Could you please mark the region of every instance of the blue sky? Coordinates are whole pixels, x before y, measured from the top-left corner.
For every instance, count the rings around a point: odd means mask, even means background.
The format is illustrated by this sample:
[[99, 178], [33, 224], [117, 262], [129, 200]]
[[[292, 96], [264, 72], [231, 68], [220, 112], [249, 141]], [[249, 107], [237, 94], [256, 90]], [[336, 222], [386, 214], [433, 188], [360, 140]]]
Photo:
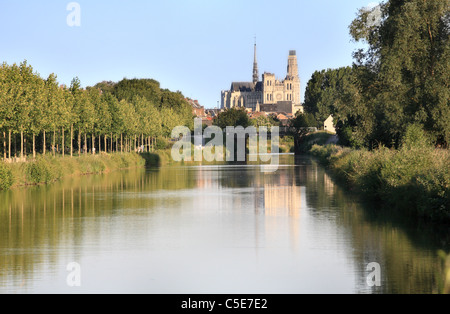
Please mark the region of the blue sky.
[[2, 36], [0, 43], [0, 62], [19, 63], [26, 59], [44, 79], [51, 73], [57, 74], [59, 82], [68, 85], [75, 76], [79, 77], [83, 86], [90, 86], [104, 80], [118, 81], [124, 78], [153, 78], [159, 81], [163, 88], [182, 91], [185, 96], [197, 99], [207, 108], [215, 107], [220, 99], [221, 90], [228, 89], [232, 81], [251, 81], [252, 73], [254, 35], [257, 35], [259, 72], [273, 72], [281, 79], [285, 76], [289, 50], [297, 50], [303, 97], [306, 84], [315, 70], [351, 65], [353, 51], [359, 46], [351, 41], [348, 28], [358, 9], [368, 5], [374, 0], [281, 0], [277, 1], [253, 0], [178, 0], [153, 1], [133, 0], [124, 1], [82, 0], [76, 1], [81, 6], [81, 27], [71, 27], [67, 26], [67, 16], [71, 13], [65, 9], [71, 1], [63, 0], [0, 0], [0, 28]]

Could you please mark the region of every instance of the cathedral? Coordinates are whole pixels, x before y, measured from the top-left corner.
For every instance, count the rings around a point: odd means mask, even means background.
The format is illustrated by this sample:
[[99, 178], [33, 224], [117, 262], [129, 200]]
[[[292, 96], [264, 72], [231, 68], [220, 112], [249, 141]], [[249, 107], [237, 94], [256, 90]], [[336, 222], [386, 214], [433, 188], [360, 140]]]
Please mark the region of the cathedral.
[[303, 111], [300, 95], [300, 82], [296, 52], [295, 50], [289, 52], [287, 71], [287, 77], [282, 81], [276, 79], [275, 75], [270, 73], [263, 73], [261, 82], [259, 79], [259, 73], [257, 59], [257, 48], [255, 43], [254, 49], [253, 82], [232, 82], [230, 91], [222, 91], [221, 100], [221, 109], [240, 108], [244, 108], [250, 111], [257, 112], [271, 112], [291, 114], [295, 115], [299, 111]]

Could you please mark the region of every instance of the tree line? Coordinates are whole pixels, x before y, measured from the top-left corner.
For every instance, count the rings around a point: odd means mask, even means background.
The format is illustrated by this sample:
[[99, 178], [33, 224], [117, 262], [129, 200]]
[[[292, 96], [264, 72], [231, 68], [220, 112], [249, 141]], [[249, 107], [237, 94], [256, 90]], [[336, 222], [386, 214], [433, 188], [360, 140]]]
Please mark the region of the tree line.
[[305, 111], [314, 114], [317, 120], [324, 121], [331, 113], [334, 117], [337, 131], [344, 144], [372, 149], [382, 145], [389, 147], [399, 147], [409, 125], [419, 125], [427, 134], [436, 146], [447, 147], [450, 140], [450, 46], [449, 42], [450, 24], [450, 0], [390, 0], [373, 9], [361, 9], [349, 28], [354, 41], [367, 43], [369, 48], [357, 50], [354, 54], [354, 64], [350, 67], [316, 71], [308, 83], [305, 95]]
[[25, 60], [20, 65], [3, 63], [0, 67], [0, 136], [3, 142], [1, 148], [4, 160], [14, 157], [25, 158], [29, 153], [36, 157], [37, 153], [48, 154], [81, 154], [107, 152], [124, 152], [135, 151], [142, 147], [147, 151], [154, 146], [157, 137], [168, 137], [175, 126], [182, 125], [192, 127], [192, 108], [181, 93], [161, 89], [159, 83], [154, 80], [125, 79], [117, 83], [109, 82], [102, 82], [93, 87], [82, 88], [79, 78], [74, 78], [69, 87], [59, 84], [56, 75], [52, 74], [46, 79], [41, 78]]

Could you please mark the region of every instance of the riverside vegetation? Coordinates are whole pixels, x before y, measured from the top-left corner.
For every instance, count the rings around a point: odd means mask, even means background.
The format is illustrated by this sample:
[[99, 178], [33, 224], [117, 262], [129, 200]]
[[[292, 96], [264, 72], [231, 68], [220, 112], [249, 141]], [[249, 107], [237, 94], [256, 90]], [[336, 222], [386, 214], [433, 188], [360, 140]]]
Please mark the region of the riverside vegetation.
[[15, 187], [51, 183], [65, 177], [105, 173], [117, 170], [124, 169], [148, 166], [157, 166], [163, 163], [167, 160], [167, 152], [161, 151], [156, 153], [136, 154], [138, 153], [108, 154], [104, 153], [97, 155], [87, 155], [74, 158], [46, 155], [48, 156], [38, 156], [35, 160], [25, 163], [16, 163], [8, 164], [0, 161], [0, 189], [4, 190]]
[[[168, 159], [169, 137], [173, 128], [179, 125], [193, 126], [192, 108], [181, 93], [160, 88], [159, 82], [149, 79], [124, 79], [118, 83], [110, 82], [102, 82], [93, 87], [82, 88], [78, 78], [74, 78], [70, 87], [58, 84], [56, 75], [52, 74], [46, 79], [41, 78], [25, 60], [19, 65], [0, 64], [0, 137], [2, 141], [0, 148], [4, 162], [0, 162], [0, 189], [8, 189], [12, 187], [53, 182], [63, 177], [105, 172], [148, 164], [155, 165]], [[138, 155], [137, 151], [147, 153]]]
[[381, 147], [375, 150], [354, 149], [333, 145], [314, 145], [310, 152], [331, 169], [338, 179], [342, 180], [352, 189], [361, 193], [372, 201], [379, 201], [393, 209], [402, 211], [409, 215], [431, 221], [450, 223], [450, 151], [442, 149], [435, 149], [419, 125], [413, 125], [408, 128], [400, 149], [392, 149]]
[[137, 151], [139, 147], [144, 147], [148, 152], [158, 146], [157, 139], [169, 137], [174, 126], [193, 126], [192, 108], [181, 93], [160, 88], [159, 82], [149, 79], [125, 79], [117, 83], [105, 82], [83, 89], [78, 78], [73, 79], [70, 87], [58, 84], [56, 75], [52, 74], [46, 79], [41, 78], [25, 60], [21, 65], [3, 63], [0, 67], [0, 136], [3, 142], [0, 149], [5, 160], [26, 160], [28, 154], [36, 158], [37, 154], [68, 155], [107, 152], [130, 152]]
[[325, 69], [314, 73], [306, 86], [304, 108], [306, 114], [313, 115], [320, 126], [332, 114], [341, 146], [325, 145], [323, 135], [311, 135], [302, 139], [303, 152], [309, 151], [332, 169], [334, 173], [350, 187], [363, 193], [372, 200], [380, 201], [393, 211], [402, 209], [407, 216], [448, 223], [450, 219], [450, 154], [448, 147], [450, 140], [450, 90], [449, 86], [450, 60], [449, 36], [450, 32], [450, 0], [386, 0], [376, 7], [361, 9], [349, 27], [350, 34], [354, 41], [366, 43], [368, 48], [355, 51], [353, 66], [336, 69]]

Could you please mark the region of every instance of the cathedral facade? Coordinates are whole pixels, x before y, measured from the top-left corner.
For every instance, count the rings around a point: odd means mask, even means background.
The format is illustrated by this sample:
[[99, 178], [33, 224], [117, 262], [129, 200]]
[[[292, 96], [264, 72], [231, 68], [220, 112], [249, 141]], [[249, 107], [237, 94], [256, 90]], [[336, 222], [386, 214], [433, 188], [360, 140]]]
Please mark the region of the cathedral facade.
[[221, 109], [242, 108], [256, 112], [274, 112], [291, 114], [295, 115], [298, 111], [303, 111], [300, 95], [300, 82], [296, 52], [293, 50], [289, 52], [287, 71], [285, 79], [281, 81], [276, 78], [274, 74], [265, 72], [262, 76], [262, 81], [259, 80], [259, 74], [256, 51], [256, 45], [255, 43], [254, 51], [253, 82], [233, 82], [230, 89], [226, 91], [222, 91], [221, 98]]

